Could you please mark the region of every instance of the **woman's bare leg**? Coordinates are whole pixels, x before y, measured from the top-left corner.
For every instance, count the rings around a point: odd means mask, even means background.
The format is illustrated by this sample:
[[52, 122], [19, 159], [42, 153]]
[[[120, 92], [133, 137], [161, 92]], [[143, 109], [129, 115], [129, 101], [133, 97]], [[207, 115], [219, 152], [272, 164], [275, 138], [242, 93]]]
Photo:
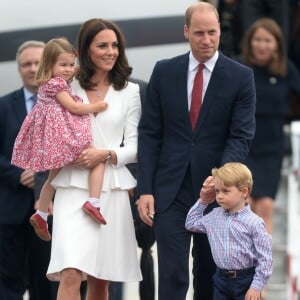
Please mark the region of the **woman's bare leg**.
[[57, 300], [80, 300], [80, 289], [82, 276], [81, 271], [80, 271], [76, 269], [67, 268], [69, 269], [64, 269], [61, 273], [61, 277], [57, 295]]
[[88, 276], [87, 281], [87, 293], [86, 300], [108, 300], [108, 291], [109, 283], [108, 281], [94, 278], [95, 277]]
[[262, 198], [258, 198], [252, 199], [251, 204], [252, 210], [259, 216], [263, 219], [266, 225], [267, 232], [272, 235], [273, 227], [273, 220], [274, 204], [274, 200], [270, 197], [260, 197]]

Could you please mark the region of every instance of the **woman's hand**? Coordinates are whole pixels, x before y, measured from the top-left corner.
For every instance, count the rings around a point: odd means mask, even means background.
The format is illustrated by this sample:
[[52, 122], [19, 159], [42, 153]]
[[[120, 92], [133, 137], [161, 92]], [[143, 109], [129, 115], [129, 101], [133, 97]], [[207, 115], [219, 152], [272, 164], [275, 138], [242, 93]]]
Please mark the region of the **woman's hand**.
[[108, 152], [107, 150], [103, 150], [97, 149], [90, 147], [91, 148], [84, 149], [79, 156], [77, 160], [72, 163], [73, 166], [78, 166], [86, 168], [92, 168], [98, 164], [101, 163], [105, 163], [106, 158], [108, 154]]

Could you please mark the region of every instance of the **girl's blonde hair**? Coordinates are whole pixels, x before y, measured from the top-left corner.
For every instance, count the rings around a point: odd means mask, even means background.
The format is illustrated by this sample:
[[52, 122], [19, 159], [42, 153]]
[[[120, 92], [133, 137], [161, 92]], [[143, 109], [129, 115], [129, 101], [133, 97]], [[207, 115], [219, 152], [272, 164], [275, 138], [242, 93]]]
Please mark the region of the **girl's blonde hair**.
[[43, 51], [38, 70], [36, 76], [36, 80], [38, 84], [44, 83], [53, 77], [52, 70], [52, 69], [56, 62], [59, 55], [64, 53], [68, 53], [73, 54], [77, 56], [76, 50], [75, 49], [71, 43], [65, 38], [63, 37], [59, 37], [61, 38], [57, 38], [49, 40], [46, 45]]
[[244, 187], [248, 188], [248, 194], [250, 194], [253, 185], [253, 181], [251, 172], [248, 168], [248, 167], [241, 163], [233, 162], [229, 163], [227, 163], [223, 166], [219, 168], [213, 168], [212, 171], [212, 176], [216, 179], [220, 180], [226, 186], [236, 186], [241, 191]]

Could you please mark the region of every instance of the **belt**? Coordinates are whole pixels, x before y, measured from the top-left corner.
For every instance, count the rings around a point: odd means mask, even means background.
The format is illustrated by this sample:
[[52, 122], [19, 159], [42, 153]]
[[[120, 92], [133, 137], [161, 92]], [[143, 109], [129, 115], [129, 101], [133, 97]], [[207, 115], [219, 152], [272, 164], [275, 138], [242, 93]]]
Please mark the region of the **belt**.
[[237, 278], [244, 275], [253, 275], [255, 272], [255, 267], [251, 267], [251, 268], [236, 270], [229, 270], [217, 268], [219, 272], [220, 275], [225, 278]]

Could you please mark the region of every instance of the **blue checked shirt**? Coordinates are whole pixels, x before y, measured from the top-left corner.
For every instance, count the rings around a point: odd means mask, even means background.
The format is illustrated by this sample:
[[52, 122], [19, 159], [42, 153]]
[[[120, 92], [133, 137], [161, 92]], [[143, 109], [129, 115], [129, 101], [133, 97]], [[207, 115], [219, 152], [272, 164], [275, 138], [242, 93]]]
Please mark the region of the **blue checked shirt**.
[[251, 284], [251, 288], [261, 291], [266, 284], [272, 273], [272, 241], [271, 237], [267, 232], [263, 220], [252, 212], [249, 205], [234, 214], [229, 214], [227, 211], [220, 207], [213, 209], [210, 213], [203, 215], [204, 210], [208, 206], [199, 200], [193, 206], [188, 213], [185, 225], [186, 229], [193, 232], [199, 232], [207, 234], [214, 260], [217, 266], [222, 269], [233, 270], [246, 269], [255, 266], [255, 274]]

